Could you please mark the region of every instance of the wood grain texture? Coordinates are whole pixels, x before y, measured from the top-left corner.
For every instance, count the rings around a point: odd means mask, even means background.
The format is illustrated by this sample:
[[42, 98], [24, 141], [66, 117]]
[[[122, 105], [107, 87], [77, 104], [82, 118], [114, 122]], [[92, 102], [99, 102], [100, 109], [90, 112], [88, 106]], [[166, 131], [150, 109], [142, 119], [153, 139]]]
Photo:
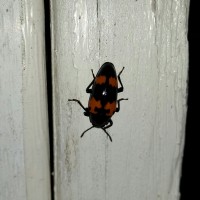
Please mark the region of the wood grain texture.
[[[184, 139], [186, 112], [188, 56], [187, 23], [189, 0], [179, 0], [175, 1], [155, 0], [136, 1], [104, 0], [81, 0], [73, 1], [60, 0], [51, 2], [52, 24], [52, 50], [53, 72], [54, 115], [55, 161], [55, 200], [62, 200], [95, 200], [156, 200], [179, 200], [179, 186]], [[121, 77], [125, 90], [119, 97], [128, 97], [130, 101], [121, 103], [121, 111], [113, 116], [114, 125], [108, 130], [113, 139], [112, 144], [101, 129], [93, 129], [86, 133], [82, 139], [80, 137], [81, 133], [90, 126], [88, 118], [84, 116], [82, 108], [74, 102], [68, 102], [68, 98], [78, 98], [86, 107], [89, 96], [85, 93], [85, 89], [92, 79], [91, 69], [97, 72], [100, 66], [107, 61], [114, 63], [118, 72], [125, 66], [125, 69]]]
[[50, 200], [49, 161], [48, 121], [47, 112], [46, 79], [44, 40], [44, 14], [43, 1], [39, 0], [30, 1], [22, 0], [2, 0], [0, 6], [0, 98], [0, 200]]

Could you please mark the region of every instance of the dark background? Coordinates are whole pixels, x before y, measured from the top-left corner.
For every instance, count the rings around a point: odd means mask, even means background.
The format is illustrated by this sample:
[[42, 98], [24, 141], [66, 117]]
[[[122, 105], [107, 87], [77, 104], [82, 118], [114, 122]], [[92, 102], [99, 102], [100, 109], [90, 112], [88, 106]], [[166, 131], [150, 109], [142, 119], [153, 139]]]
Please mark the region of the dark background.
[[182, 170], [182, 175], [180, 187], [181, 196], [181, 200], [193, 200], [200, 199], [199, 194], [200, 187], [200, 183], [198, 182], [199, 178], [199, 166], [198, 162], [200, 157], [198, 153], [199, 149], [199, 143], [198, 136], [200, 132], [199, 129], [198, 123], [200, 123], [199, 118], [199, 114], [197, 110], [199, 110], [199, 106], [196, 102], [200, 103], [197, 95], [199, 91], [198, 87], [200, 78], [196, 78], [200, 75], [198, 72], [200, 55], [199, 47], [199, 41], [200, 33], [199, 35], [200, 22], [199, 20], [200, 8], [198, 5], [199, 0], [190, 0], [189, 24], [188, 36], [189, 46], [189, 66], [188, 89], [188, 106], [186, 126], [186, 133], [184, 153], [183, 159]]
[[[200, 74], [198, 72], [200, 56], [199, 43], [200, 34], [198, 29], [200, 28], [200, 6], [198, 6], [199, 0], [190, 0], [189, 23], [188, 37], [189, 45], [189, 65], [188, 88], [188, 98], [187, 102], [188, 108], [187, 115], [185, 144], [183, 160], [182, 169], [182, 175], [180, 185], [180, 190], [181, 196], [180, 200], [193, 200], [200, 199], [199, 194], [200, 187], [199, 178], [199, 163], [198, 165], [199, 157], [198, 152], [200, 144], [199, 145], [198, 134], [200, 133], [198, 125], [199, 117], [197, 112], [199, 109], [198, 101], [200, 103], [198, 95], [199, 89], [197, 89], [199, 82], [198, 82]], [[51, 51], [50, 28], [50, 19], [49, 4], [49, 0], [44, 0], [45, 8], [45, 31], [46, 39], [45, 37], [46, 45], [46, 57], [47, 75], [48, 97], [49, 121], [50, 141], [51, 167], [51, 171], [53, 174], [53, 131], [52, 98], [52, 91], [51, 64]], [[53, 175], [51, 179], [52, 183], [52, 200], [53, 200]]]

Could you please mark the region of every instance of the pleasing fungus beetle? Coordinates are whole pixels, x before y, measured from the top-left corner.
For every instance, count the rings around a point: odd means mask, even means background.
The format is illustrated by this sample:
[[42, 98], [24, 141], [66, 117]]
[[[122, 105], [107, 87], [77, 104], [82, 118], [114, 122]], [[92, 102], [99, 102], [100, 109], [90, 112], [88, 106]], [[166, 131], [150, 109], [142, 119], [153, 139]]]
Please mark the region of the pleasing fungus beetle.
[[[68, 99], [68, 101], [74, 101], [78, 103], [84, 110], [84, 115], [89, 117], [90, 121], [91, 122], [93, 126], [89, 128], [82, 133], [81, 137], [89, 130], [95, 127], [97, 128], [101, 128], [107, 135], [110, 139], [111, 143], [112, 142], [112, 138], [106, 130], [106, 129], [110, 127], [114, 124], [113, 123], [111, 119], [112, 115], [116, 112], [119, 112], [120, 108], [120, 101], [129, 99], [122, 98], [117, 100], [117, 94], [123, 91], [123, 85], [121, 81], [120, 76], [123, 70], [124, 70], [124, 66], [117, 76], [115, 68], [113, 64], [109, 62], [107, 62], [102, 65], [97, 74], [95, 78], [95, 76], [92, 69], [93, 80], [92, 81], [86, 89], [86, 93], [90, 93], [90, 96], [88, 104], [88, 108], [85, 108], [79, 100], [75, 99]], [[121, 86], [121, 87], [118, 88], [118, 80]]]

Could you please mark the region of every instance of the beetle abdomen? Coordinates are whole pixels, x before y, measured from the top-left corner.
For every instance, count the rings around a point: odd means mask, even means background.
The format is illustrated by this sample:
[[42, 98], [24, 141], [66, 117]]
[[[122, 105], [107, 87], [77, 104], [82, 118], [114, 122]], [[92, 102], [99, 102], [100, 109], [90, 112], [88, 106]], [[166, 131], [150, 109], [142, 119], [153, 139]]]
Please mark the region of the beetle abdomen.
[[96, 115], [104, 117], [106, 116], [107, 121], [107, 117], [111, 117], [114, 113], [116, 109], [117, 94], [118, 84], [116, 72], [113, 64], [107, 62], [102, 65], [102, 66], [99, 70], [95, 78], [94, 83], [92, 89], [92, 93], [91, 93], [88, 105], [89, 112]]

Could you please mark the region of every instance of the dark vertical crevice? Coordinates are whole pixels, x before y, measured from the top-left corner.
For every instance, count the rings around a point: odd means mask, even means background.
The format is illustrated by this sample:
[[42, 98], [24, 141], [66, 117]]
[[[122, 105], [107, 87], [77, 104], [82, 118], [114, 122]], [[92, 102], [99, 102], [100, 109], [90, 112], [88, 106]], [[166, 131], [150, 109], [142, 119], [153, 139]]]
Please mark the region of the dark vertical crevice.
[[97, 4], [96, 8], [97, 16], [97, 25], [98, 35], [99, 33], [98, 38], [99, 36], [98, 43], [98, 47], [99, 55], [99, 59], [100, 61], [100, 56], [101, 42], [101, 33], [99, 19], [99, 0], [97, 0], [96, 4]]
[[50, 153], [50, 163], [51, 189], [51, 200], [54, 200], [54, 175], [53, 177], [54, 171], [54, 155], [53, 133], [53, 115], [52, 108], [53, 104], [52, 99], [53, 101], [52, 94], [52, 71], [51, 52], [51, 39], [50, 20], [50, 0], [44, 0], [45, 19], [45, 42], [46, 60], [46, 67], [47, 85], [47, 91], [48, 105], [48, 109], [49, 135]]
[[97, 19], [98, 21], [99, 13], [99, 4], [98, 0], [97, 1]]
[[188, 99], [187, 103], [188, 109], [187, 113], [186, 128], [185, 145], [183, 158], [182, 171], [182, 176], [180, 186], [180, 190], [181, 196], [180, 200], [186, 200], [195, 199], [200, 195], [198, 194], [199, 188], [198, 184], [199, 170], [198, 163], [199, 157], [198, 153], [199, 151], [198, 147], [200, 146], [198, 137], [199, 133], [199, 114], [197, 112], [199, 105], [199, 99], [198, 95], [199, 87], [198, 89], [199, 83], [196, 82], [199, 80], [199, 75], [198, 71], [199, 65], [199, 41], [198, 43], [199, 35], [198, 20], [199, 11], [196, 9], [200, 9], [197, 5], [197, 0], [195, 6], [195, 1], [191, 0], [190, 3], [188, 35], [189, 47], [189, 60], [188, 83]]

